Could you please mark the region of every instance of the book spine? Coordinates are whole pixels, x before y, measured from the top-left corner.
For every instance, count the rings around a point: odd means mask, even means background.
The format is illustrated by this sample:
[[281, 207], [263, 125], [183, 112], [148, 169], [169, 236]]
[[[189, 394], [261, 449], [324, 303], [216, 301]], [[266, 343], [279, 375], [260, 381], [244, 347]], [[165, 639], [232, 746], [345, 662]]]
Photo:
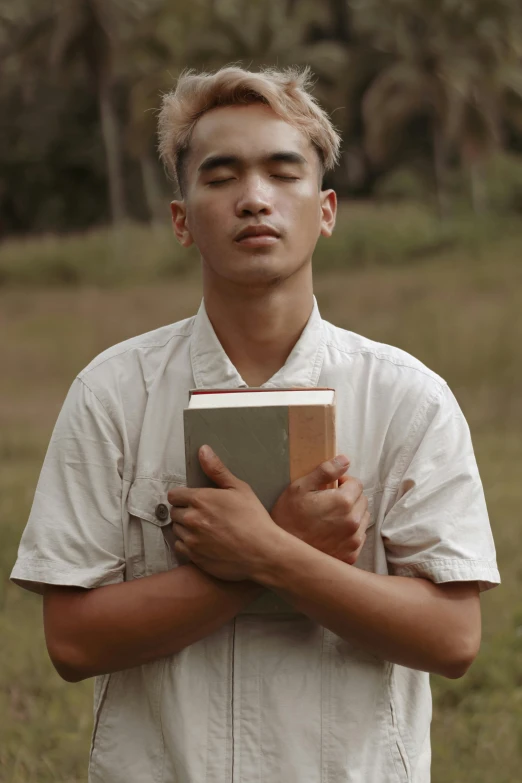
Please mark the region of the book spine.
[[[321, 463], [334, 457], [336, 453], [335, 405], [311, 406], [296, 405], [289, 407], [290, 472], [290, 478], [291, 482], [311, 472]], [[322, 486], [325, 488], [333, 488], [337, 487], [337, 482]]]

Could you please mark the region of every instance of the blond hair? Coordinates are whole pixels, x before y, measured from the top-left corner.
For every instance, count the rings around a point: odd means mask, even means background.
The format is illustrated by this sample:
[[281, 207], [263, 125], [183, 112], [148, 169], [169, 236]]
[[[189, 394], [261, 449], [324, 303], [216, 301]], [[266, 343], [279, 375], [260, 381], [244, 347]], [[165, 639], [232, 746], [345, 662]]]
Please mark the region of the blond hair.
[[160, 157], [182, 192], [183, 162], [186, 156], [195, 124], [204, 113], [219, 106], [258, 103], [266, 104], [280, 117], [303, 132], [317, 150], [323, 172], [334, 167], [338, 160], [341, 138], [326, 113], [309, 92], [312, 82], [310, 68], [289, 67], [282, 70], [271, 67], [264, 68], [257, 72], [252, 72], [237, 66], [228, 66], [211, 73], [198, 73], [189, 69], [182, 72], [174, 89], [163, 96], [162, 107], [159, 113], [158, 129]]

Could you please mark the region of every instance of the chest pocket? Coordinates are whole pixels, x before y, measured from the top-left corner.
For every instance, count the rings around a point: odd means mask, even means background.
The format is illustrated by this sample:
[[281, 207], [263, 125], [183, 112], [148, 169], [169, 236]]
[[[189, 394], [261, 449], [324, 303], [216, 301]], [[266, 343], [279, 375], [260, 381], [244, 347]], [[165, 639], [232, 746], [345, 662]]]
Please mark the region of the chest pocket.
[[126, 579], [128, 580], [166, 571], [189, 562], [185, 557], [175, 551], [174, 546], [177, 537], [173, 531], [167, 494], [170, 489], [179, 486], [185, 486], [187, 482], [181, 477], [173, 476], [167, 479], [155, 479], [148, 477], [136, 478], [129, 490], [127, 505], [129, 516], [129, 530], [126, 551]]

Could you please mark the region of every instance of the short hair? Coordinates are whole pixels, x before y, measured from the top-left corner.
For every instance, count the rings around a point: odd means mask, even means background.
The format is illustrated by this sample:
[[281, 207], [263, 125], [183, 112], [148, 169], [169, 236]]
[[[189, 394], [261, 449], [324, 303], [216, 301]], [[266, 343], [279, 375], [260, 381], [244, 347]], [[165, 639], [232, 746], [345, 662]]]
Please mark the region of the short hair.
[[310, 68], [287, 67], [281, 70], [274, 67], [266, 67], [254, 73], [233, 64], [211, 73], [197, 72], [189, 68], [181, 73], [174, 89], [163, 96], [158, 125], [159, 147], [160, 156], [183, 195], [183, 167], [194, 128], [199, 118], [208, 111], [219, 106], [262, 103], [268, 106], [285, 121], [302, 131], [315, 147], [319, 157], [322, 173], [333, 168], [338, 161], [341, 138], [328, 116], [309, 91], [312, 85], [312, 76]]

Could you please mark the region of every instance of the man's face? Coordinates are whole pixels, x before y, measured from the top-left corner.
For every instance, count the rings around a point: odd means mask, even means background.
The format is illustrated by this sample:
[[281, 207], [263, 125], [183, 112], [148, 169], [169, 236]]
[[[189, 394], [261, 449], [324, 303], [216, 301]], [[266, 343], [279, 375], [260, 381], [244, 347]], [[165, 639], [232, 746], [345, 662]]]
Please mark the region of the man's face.
[[196, 243], [209, 273], [235, 283], [251, 285], [272, 284], [291, 275], [310, 261], [319, 235], [329, 236], [335, 224], [336, 199], [334, 191], [320, 191], [320, 164], [316, 150], [301, 132], [280, 118], [264, 104], [222, 106], [205, 113], [195, 126], [184, 168], [184, 201], [172, 203], [174, 228], [179, 241], [185, 246]]

